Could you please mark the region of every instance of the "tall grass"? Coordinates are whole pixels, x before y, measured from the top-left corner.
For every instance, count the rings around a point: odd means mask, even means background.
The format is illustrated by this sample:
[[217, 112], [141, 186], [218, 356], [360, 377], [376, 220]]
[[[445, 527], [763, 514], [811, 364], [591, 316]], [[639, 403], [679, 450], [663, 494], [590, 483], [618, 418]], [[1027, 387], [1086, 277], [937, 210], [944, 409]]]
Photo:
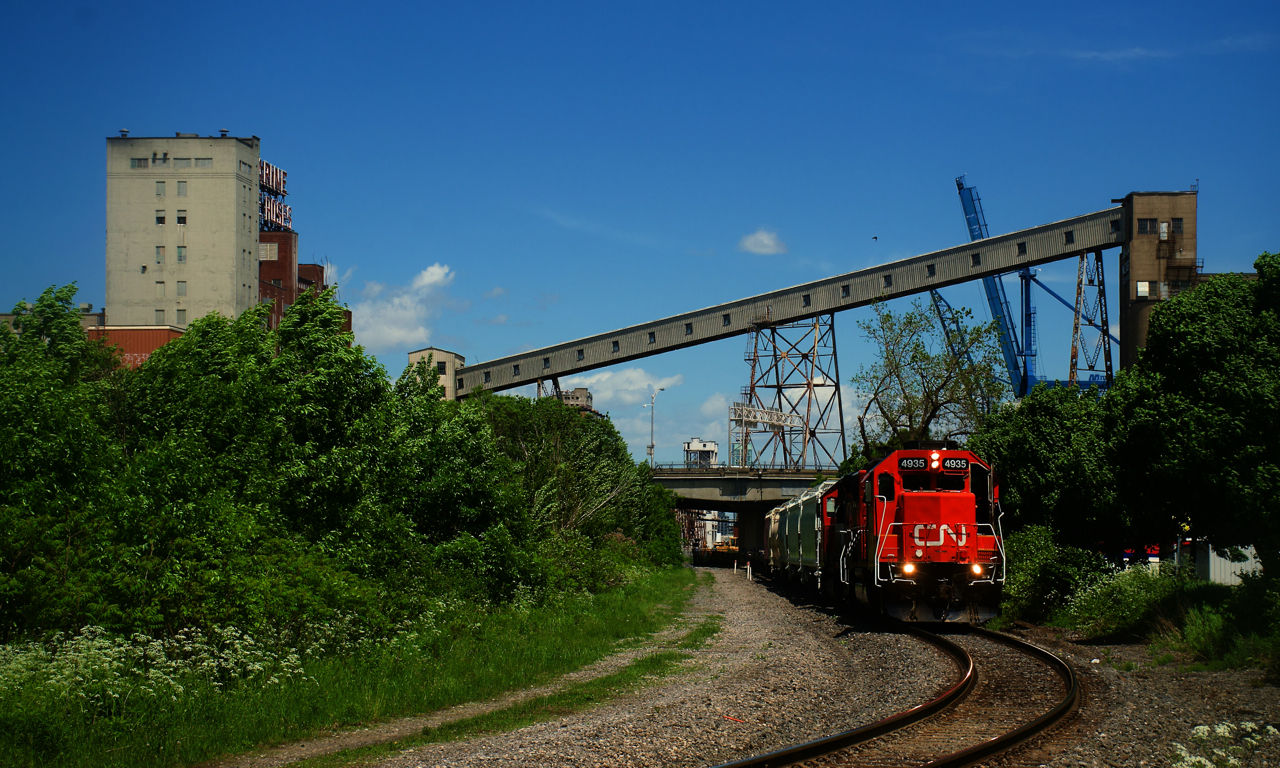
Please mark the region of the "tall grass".
[[453, 604], [384, 640], [340, 637], [330, 644], [301, 649], [279, 648], [229, 629], [214, 637], [184, 636], [165, 642], [144, 637], [112, 638], [93, 628], [46, 643], [0, 649], [0, 758], [6, 766], [164, 766], [197, 762], [264, 744], [305, 737], [324, 728], [430, 711], [540, 682], [603, 657], [622, 640], [658, 631], [682, 610], [694, 579], [690, 569], [667, 569], [605, 594], [569, 597], [551, 605], [483, 609]]

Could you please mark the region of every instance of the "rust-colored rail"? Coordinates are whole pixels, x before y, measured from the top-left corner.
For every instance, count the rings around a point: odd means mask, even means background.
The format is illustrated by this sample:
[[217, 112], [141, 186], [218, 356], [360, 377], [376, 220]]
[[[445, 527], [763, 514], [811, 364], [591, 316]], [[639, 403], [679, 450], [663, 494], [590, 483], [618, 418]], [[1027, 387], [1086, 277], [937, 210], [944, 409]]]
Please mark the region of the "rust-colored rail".
[[[1043, 714], [1007, 732], [993, 736], [983, 734], [983, 728], [967, 724], [965, 718], [981, 720], [984, 715], [965, 712], [966, 708], [990, 715], [991, 706], [977, 706], [978, 702], [959, 707], [976, 689], [980, 672], [972, 655], [958, 644], [946, 638], [922, 630], [916, 625], [902, 623], [898, 625], [954, 658], [961, 672], [960, 679], [938, 697], [904, 712], [861, 727], [773, 752], [723, 764], [716, 768], [775, 768], [799, 764], [817, 757], [826, 757], [822, 764], [835, 766], [915, 765], [931, 768], [962, 768], [973, 765], [1025, 742], [1048, 728], [1075, 708], [1079, 697], [1079, 683], [1071, 667], [1049, 651], [1009, 636], [974, 627], [968, 628], [970, 634], [1005, 645], [1050, 667], [1060, 678], [1065, 694]], [[919, 754], [921, 741], [929, 748], [931, 731], [943, 732], [944, 726], [949, 733], [973, 731], [970, 737], [978, 742], [957, 751], [922, 759]], [[885, 737], [904, 733], [914, 734], [915, 739], [905, 738], [903, 745]], [[1002, 673], [988, 670], [994, 683]]]

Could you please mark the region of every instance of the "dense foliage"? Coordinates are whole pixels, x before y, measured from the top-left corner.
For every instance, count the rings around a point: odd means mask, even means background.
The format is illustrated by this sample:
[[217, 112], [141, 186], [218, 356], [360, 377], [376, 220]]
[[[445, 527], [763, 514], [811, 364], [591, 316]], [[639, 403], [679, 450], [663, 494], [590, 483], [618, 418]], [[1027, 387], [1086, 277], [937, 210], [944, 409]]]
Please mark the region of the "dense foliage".
[[1146, 346], [1136, 364], [1122, 372], [1106, 395], [1040, 386], [1021, 401], [994, 412], [968, 445], [996, 465], [1002, 481], [1002, 501], [1013, 528], [1036, 524], [1052, 526], [1070, 544], [1104, 550], [1114, 556], [1127, 547], [1170, 542], [1180, 536], [1205, 537], [1222, 553], [1252, 545], [1270, 578], [1280, 574], [1280, 255], [1264, 253], [1255, 262], [1258, 280], [1224, 274], [1153, 308]]
[[426, 360], [390, 384], [382, 368], [341, 332], [342, 312], [330, 294], [307, 294], [290, 308], [278, 330], [267, 330], [260, 309], [231, 320], [214, 314], [200, 319], [135, 370], [121, 368], [111, 350], [84, 337], [69, 285], [15, 308], [17, 333], [0, 327], [0, 598], [0, 639], [7, 641], [96, 624], [112, 632], [172, 636], [187, 628], [236, 627], [301, 645], [316, 625], [338, 616], [352, 616], [375, 632], [415, 615], [443, 594], [484, 603], [534, 599], [565, 590], [599, 591], [627, 580], [627, 570], [675, 562], [680, 552], [671, 498], [648, 481], [609, 422], [583, 418], [557, 401], [488, 397], [446, 402]]

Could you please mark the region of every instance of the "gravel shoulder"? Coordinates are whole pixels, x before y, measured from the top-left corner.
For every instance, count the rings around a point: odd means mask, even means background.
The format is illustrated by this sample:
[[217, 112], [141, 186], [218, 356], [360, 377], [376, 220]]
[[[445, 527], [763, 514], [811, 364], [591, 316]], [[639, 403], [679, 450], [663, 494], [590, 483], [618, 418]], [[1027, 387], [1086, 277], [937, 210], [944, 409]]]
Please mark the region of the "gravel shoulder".
[[907, 635], [886, 634], [879, 625], [860, 626], [839, 621], [823, 609], [798, 604], [729, 570], [707, 569], [716, 578], [712, 588], [701, 590], [686, 610], [686, 629], [710, 614], [722, 617], [722, 631], [700, 649], [692, 649], [682, 672], [593, 709], [511, 732], [444, 744], [419, 745], [378, 764], [386, 768], [416, 768], [420, 766], [523, 766], [533, 764], [565, 766], [687, 766], [710, 765], [828, 735], [893, 714], [934, 697], [958, 675], [952, 661]]
[[[1186, 671], [1190, 658], [1158, 665], [1142, 644], [1120, 645], [1092, 645], [1073, 642], [1060, 631], [1036, 627], [1023, 627], [1010, 632], [1057, 653], [1075, 666], [1084, 687], [1084, 702], [1077, 714], [1045, 738], [990, 765], [1042, 765], [1057, 768], [1077, 767], [1166, 766], [1174, 763], [1175, 743], [1191, 746], [1194, 727], [1247, 722], [1280, 726], [1280, 688], [1261, 684], [1261, 670]], [[1280, 765], [1280, 738], [1266, 743], [1245, 765]]]

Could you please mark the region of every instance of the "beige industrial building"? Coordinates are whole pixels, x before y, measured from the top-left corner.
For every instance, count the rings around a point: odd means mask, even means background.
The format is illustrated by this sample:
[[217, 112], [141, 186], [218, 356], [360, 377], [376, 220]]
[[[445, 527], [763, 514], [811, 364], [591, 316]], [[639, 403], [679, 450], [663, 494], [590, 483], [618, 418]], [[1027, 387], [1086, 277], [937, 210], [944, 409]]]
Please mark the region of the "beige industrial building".
[[1138, 349], [1145, 347], [1150, 315], [1155, 305], [1195, 286], [1201, 279], [1204, 264], [1197, 251], [1197, 190], [1183, 192], [1135, 192], [1113, 202], [1122, 203], [1130, 237], [1122, 244], [1119, 259], [1120, 366], [1125, 369], [1136, 362]]
[[449, 351], [432, 347], [408, 352], [408, 362], [410, 366], [414, 365], [420, 360], [424, 360], [430, 357], [439, 377], [439, 383], [444, 389], [444, 400], [455, 400], [457, 393], [455, 377], [457, 369], [465, 365], [465, 357]]
[[106, 311], [112, 326], [169, 326], [179, 328], [212, 311], [234, 318], [259, 301], [259, 139], [179, 133], [172, 137], [129, 137], [123, 130], [121, 136], [107, 138]]

